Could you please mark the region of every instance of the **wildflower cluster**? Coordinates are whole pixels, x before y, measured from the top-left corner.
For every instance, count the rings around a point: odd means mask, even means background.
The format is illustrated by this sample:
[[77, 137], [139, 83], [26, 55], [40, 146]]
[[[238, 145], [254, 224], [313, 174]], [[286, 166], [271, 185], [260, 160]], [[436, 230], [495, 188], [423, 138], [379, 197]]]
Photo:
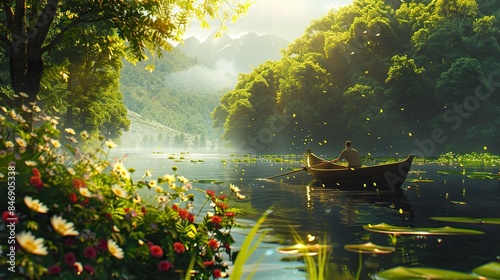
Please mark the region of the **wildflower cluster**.
[[[224, 256], [231, 258], [231, 246], [234, 242], [231, 232], [238, 209], [229, 206], [232, 193], [242, 196], [233, 184], [227, 195], [193, 188], [193, 184], [183, 176], [167, 174], [153, 180], [151, 171], [134, 183], [133, 175], [134, 169], [125, 167], [124, 159], [108, 160], [108, 153], [115, 145], [111, 140], [105, 141], [96, 152], [88, 153], [82, 151], [75, 145], [89, 137], [84, 131], [78, 135], [71, 129], [65, 129], [62, 140], [56, 127], [58, 120], [52, 117], [40, 116], [34, 118], [34, 124], [30, 125], [15, 111], [1, 108], [0, 119], [0, 191], [6, 193], [8, 166], [15, 166], [16, 182], [15, 212], [7, 211], [7, 196], [0, 195], [1, 228], [5, 228], [8, 220], [16, 222], [16, 257], [15, 274], [23, 278], [45, 278], [70, 279], [78, 276], [86, 278], [107, 279], [113, 278], [168, 279], [189, 273], [194, 279], [209, 279], [223, 277], [227, 268], [224, 262]], [[194, 204], [196, 196], [204, 196], [205, 203]], [[0, 258], [0, 265], [5, 267], [7, 260], [4, 253]], [[36, 106], [22, 109], [40, 111]], [[0, 244], [5, 253], [9, 244]]]

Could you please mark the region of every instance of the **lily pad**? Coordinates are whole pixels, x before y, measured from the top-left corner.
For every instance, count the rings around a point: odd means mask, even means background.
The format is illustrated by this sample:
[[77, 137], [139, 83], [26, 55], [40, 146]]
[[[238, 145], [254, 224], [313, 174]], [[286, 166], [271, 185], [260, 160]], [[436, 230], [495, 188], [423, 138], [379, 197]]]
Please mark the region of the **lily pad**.
[[473, 272], [478, 275], [485, 277], [489, 279], [500, 279], [500, 262], [491, 262], [476, 268], [472, 270], [474, 271]]
[[407, 179], [405, 180], [409, 183], [432, 183], [435, 181], [431, 179]]
[[494, 179], [494, 177], [490, 175], [476, 174], [470, 174], [472, 175], [467, 175], [468, 178], [473, 179], [479, 179], [483, 180], [486, 179], [490, 180]]
[[464, 175], [465, 173], [465, 169], [463, 170], [438, 170], [437, 172], [438, 174], [447, 175], [453, 174], [458, 175]]
[[345, 249], [349, 251], [360, 253], [373, 254], [387, 254], [391, 253], [395, 251], [395, 247], [382, 246], [369, 242], [368, 243], [362, 244], [348, 244], [344, 246], [344, 250]]
[[435, 280], [449, 279], [462, 280], [478, 280], [483, 278], [469, 274], [464, 273], [455, 271], [440, 269], [424, 267], [404, 267], [400, 266], [391, 269], [385, 270], [374, 275], [374, 279], [383, 280], [390, 280], [394, 279], [403, 280], [414, 280], [418, 279]]
[[312, 255], [316, 255], [321, 251], [327, 251], [331, 249], [331, 246], [327, 245], [320, 245], [318, 244], [312, 245], [296, 244], [296, 245], [285, 247], [279, 247], [275, 250], [283, 254], [296, 254], [312, 256]]
[[500, 224], [500, 218], [482, 218], [462, 217], [430, 217], [430, 219], [447, 222], [469, 223], [480, 224]]
[[195, 180], [195, 182], [209, 184], [222, 184], [224, 183], [216, 179], [197, 179], [199, 180]]
[[420, 235], [473, 235], [484, 234], [484, 232], [476, 230], [456, 228], [451, 227], [433, 228], [415, 228], [395, 226], [383, 223], [379, 224], [373, 225], [370, 224], [362, 227], [366, 230], [379, 233], [393, 234]]

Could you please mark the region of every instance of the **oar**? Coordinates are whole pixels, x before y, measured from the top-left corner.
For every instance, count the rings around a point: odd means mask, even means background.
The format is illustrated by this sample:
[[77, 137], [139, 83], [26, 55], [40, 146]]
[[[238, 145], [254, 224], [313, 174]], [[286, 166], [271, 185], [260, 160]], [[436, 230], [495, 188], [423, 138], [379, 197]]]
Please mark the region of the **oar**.
[[[280, 174], [264, 178], [266, 179], [270, 179], [274, 178], [291, 174], [301, 171], [305, 171], [308, 169], [305, 167], [303, 168]], [[324, 162], [322, 163], [311, 166], [311, 168], [314, 167], [320, 166], [331, 162]]]

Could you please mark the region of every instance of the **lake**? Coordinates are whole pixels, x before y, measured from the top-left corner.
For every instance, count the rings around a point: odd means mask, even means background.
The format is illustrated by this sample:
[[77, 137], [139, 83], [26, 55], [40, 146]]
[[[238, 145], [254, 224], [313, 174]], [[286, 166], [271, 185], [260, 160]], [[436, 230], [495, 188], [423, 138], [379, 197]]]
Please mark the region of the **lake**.
[[[349, 274], [355, 275], [359, 267], [359, 254], [343, 249], [346, 244], [361, 244], [369, 242], [384, 246], [392, 246], [390, 235], [366, 231], [362, 226], [384, 223], [396, 226], [413, 227], [452, 227], [479, 230], [485, 233], [481, 235], [398, 235], [394, 246], [396, 251], [390, 254], [378, 255], [362, 255], [360, 279], [369, 279], [374, 272], [399, 266], [433, 267], [469, 273], [475, 268], [490, 262], [500, 260], [500, 225], [447, 222], [430, 219], [439, 217], [500, 218], [500, 181], [496, 179], [479, 179], [456, 173], [443, 175], [441, 170], [462, 171], [461, 167], [430, 165], [413, 165], [411, 173], [402, 187], [403, 192], [395, 194], [391, 193], [347, 192], [325, 187], [312, 182], [313, 178], [304, 171], [269, 180], [263, 178], [284, 173], [301, 166], [300, 157], [279, 162], [264, 158], [247, 160], [228, 154], [195, 153], [185, 154], [156, 151], [114, 151], [113, 157], [127, 154], [125, 166], [137, 168], [135, 175], [140, 177], [146, 170], [150, 170], [155, 178], [172, 173], [172, 166], [178, 167], [177, 173], [191, 180], [216, 179], [222, 184], [193, 183], [195, 188], [228, 191], [229, 182], [239, 187], [247, 198], [238, 202], [237, 206], [246, 212], [239, 221], [249, 226], [271, 207], [273, 212], [269, 215], [263, 228], [269, 231], [266, 242], [260, 244], [245, 267], [245, 272], [258, 271], [252, 279], [306, 279], [303, 269], [304, 265], [299, 258], [280, 253], [276, 249], [296, 244], [291, 233], [293, 229], [305, 240], [309, 235], [317, 238], [313, 241], [332, 246], [330, 263], [334, 271], [334, 279], [347, 279]], [[249, 229], [235, 229], [232, 233], [237, 243], [232, 246], [237, 250]], [[498, 175], [499, 169], [467, 168], [466, 174], [476, 171], [487, 171]], [[430, 179], [435, 182], [411, 183], [412, 178]]]

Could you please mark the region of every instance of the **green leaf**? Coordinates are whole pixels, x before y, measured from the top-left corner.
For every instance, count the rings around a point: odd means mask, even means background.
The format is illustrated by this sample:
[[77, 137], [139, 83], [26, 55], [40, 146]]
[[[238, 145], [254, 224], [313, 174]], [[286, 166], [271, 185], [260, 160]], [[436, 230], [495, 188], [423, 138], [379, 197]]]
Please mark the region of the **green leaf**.
[[456, 228], [451, 227], [433, 228], [415, 228], [395, 226], [383, 223], [375, 225], [370, 225], [363, 226], [364, 229], [370, 231], [379, 233], [394, 234], [402, 234], [431, 235], [471, 235], [484, 234], [484, 232], [476, 230]]
[[472, 275], [454, 271], [448, 270], [431, 268], [423, 267], [404, 267], [400, 266], [377, 273], [375, 279], [384, 280], [390, 280], [394, 279], [403, 280], [407, 279], [410, 280], [422, 279], [431, 280], [444, 279], [467, 280], [483, 279], [482, 278]]

